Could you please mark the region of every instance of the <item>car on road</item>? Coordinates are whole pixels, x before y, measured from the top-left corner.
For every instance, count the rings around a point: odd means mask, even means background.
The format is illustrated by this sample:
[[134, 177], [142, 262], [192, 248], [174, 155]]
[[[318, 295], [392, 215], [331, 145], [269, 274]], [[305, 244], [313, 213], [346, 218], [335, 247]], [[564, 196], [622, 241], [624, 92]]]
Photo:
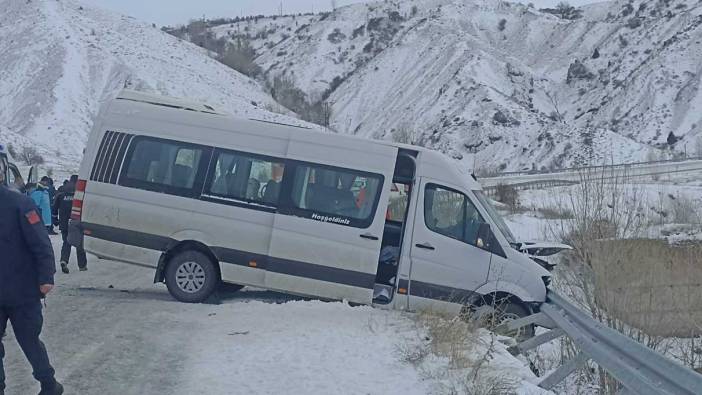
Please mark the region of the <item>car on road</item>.
[[[519, 250], [517, 241], [472, 176], [448, 157], [427, 148], [314, 131], [301, 127], [251, 119], [239, 119], [220, 113], [210, 106], [125, 90], [102, 108], [88, 141], [73, 204], [69, 241], [100, 257], [154, 268], [155, 282], [165, 282], [172, 297], [184, 302], [202, 302], [210, 296], [220, 282], [268, 289], [299, 295], [407, 310], [431, 309], [457, 313], [499, 303], [502, 316], [515, 318], [532, 314], [545, 299], [550, 273]], [[396, 209], [390, 214], [390, 200]]]

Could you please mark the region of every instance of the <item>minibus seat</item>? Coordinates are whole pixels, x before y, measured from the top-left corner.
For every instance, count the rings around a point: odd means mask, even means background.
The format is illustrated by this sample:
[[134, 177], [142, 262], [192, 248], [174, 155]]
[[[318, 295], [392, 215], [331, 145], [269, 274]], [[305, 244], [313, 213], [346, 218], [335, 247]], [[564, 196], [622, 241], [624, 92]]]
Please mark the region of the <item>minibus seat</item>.
[[397, 274], [400, 249], [399, 247], [391, 246], [386, 246], [381, 249], [379, 257], [378, 266], [376, 277], [376, 283], [392, 285], [394, 284], [394, 279]]
[[356, 200], [354, 194], [349, 190], [336, 190], [335, 195], [336, 212], [340, 214], [358, 217], [360, 209], [356, 204]]
[[258, 200], [259, 198], [259, 193], [261, 184], [258, 180], [254, 178], [250, 178], [248, 182], [246, 193], [246, 198], [252, 200]]
[[311, 196], [310, 197], [310, 208], [332, 214], [350, 215], [355, 217], [358, 210], [353, 193], [348, 190], [341, 190], [336, 188], [318, 184], [312, 184], [310, 187]]
[[233, 173], [229, 173], [224, 177], [227, 190], [226, 191], [226, 195], [229, 197], [238, 197], [238, 192], [236, 186], [236, 175]]
[[219, 175], [221, 176], [217, 177], [212, 186], [210, 190], [210, 192], [214, 193], [218, 195], [227, 195], [228, 193], [227, 183], [226, 178], [224, 175]]
[[171, 184], [174, 186], [184, 188], [189, 187], [190, 181], [193, 171], [191, 167], [178, 164], [174, 164], [172, 171], [172, 180]]
[[270, 179], [266, 185], [263, 197], [263, 201], [266, 203], [273, 204], [277, 203], [280, 192], [280, 183]]

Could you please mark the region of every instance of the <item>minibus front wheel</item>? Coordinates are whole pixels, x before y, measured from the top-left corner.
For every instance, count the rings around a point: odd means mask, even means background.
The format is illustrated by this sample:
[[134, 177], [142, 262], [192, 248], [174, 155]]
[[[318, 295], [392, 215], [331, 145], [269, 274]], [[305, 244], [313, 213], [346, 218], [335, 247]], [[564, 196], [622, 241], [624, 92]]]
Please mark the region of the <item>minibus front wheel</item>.
[[[482, 296], [472, 309], [474, 311], [467, 316], [472, 315], [483, 322], [485, 326], [492, 330], [496, 329], [500, 324], [528, 316], [532, 314], [532, 310], [517, 298], [511, 295], [497, 293], [499, 294], [486, 295]], [[502, 335], [512, 337], [519, 342], [529, 339], [535, 335], [535, 329], [534, 325], [527, 325], [515, 331], [500, 333]]]
[[[495, 305], [495, 318], [492, 323], [493, 328], [494, 328], [506, 322], [529, 316], [531, 313], [529, 309], [521, 303], [516, 303], [512, 301], [504, 301], [506, 302]], [[517, 330], [501, 334], [512, 337], [519, 343], [535, 336], [535, 326], [532, 324], [521, 327]]]
[[165, 282], [170, 294], [179, 301], [189, 303], [200, 303], [204, 301], [213, 293], [220, 282], [220, 276], [215, 263], [209, 257], [198, 251], [188, 250], [179, 253], [171, 258], [167, 264], [165, 272]]

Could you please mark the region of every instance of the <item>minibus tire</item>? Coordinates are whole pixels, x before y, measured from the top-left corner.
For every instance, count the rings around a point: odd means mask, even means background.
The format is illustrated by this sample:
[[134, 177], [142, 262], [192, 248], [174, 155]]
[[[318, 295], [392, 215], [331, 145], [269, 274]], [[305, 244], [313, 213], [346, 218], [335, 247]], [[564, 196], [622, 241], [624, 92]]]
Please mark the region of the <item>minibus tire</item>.
[[201, 252], [189, 250], [180, 253], [171, 258], [166, 266], [165, 277], [165, 282], [170, 294], [179, 301], [189, 303], [200, 303], [205, 301], [216, 289], [220, 282], [220, 278], [214, 262], [211, 259]]

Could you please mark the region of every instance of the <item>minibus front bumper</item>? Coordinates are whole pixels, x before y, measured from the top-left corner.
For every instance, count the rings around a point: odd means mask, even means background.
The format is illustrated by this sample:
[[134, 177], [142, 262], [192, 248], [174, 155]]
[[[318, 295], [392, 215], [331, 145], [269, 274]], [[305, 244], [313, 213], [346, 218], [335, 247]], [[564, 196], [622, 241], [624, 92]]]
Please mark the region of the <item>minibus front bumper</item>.
[[79, 249], [83, 249], [84, 239], [83, 227], [80, 221], [73, 220], [69, 220], [69, 224], [68, 235], [67, 239], [69, 244]]

